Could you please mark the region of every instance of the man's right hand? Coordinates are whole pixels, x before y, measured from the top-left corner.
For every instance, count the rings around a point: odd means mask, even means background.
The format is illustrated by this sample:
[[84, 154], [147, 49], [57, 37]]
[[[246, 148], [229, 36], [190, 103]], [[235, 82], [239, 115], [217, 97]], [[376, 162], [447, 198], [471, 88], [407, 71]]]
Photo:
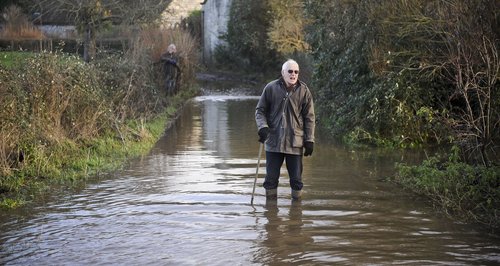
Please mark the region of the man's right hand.
[[259, 129], [258, 133], [259, 137], [259, 142], [264, 143], [268, 137], [270, 129], [268, 128], [270, 127], [264, 127], [260, 129]]

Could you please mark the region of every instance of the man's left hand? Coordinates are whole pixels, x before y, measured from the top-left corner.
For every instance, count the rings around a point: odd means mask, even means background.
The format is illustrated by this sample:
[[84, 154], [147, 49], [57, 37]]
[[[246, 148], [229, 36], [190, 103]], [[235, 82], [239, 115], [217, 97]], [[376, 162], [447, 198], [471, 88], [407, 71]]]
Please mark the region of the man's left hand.
[[305, 153], [304, 151], [304, 156], [308, 156], [312, 155], [314, 146], [314, 144], [315, 143], [311, 142], [308, 141], [304, 143]]

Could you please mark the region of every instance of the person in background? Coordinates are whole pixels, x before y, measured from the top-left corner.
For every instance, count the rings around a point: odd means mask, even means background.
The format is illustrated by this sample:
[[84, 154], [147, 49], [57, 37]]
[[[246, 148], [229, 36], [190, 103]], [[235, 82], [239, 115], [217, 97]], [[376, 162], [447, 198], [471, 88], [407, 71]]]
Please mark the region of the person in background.
[[162, 68], [164, 75], [164, 85], [167, 95], [171, 95], [175, 93], [178, 84], [177, 83], [181, 73], [180, 67], [178, 65], [178, 59], [176, 53], [177, 52], [175, 44], [170, 44], [167, 48], [166, 52], [161, 55], [160, 59], [162, 63]]
[[266, 174], [263, 186], [266, 191], [266, 198], [276, 198], [281, 166], [285, 159], [290, 181], [292, 199], [301, 199], [303, 184], [302, 179], [303, 157], [312, 155], [314, 145], [315, 117], [313, 99], [311, 92], [305, 83], [299, 80], [299, 64], [290, 58], [282, 66], [281, 77], [268, 83], [264, 88], [256, 107], [255, 118], [258, 130], [259, 142], [265, 143], [266, 159]]

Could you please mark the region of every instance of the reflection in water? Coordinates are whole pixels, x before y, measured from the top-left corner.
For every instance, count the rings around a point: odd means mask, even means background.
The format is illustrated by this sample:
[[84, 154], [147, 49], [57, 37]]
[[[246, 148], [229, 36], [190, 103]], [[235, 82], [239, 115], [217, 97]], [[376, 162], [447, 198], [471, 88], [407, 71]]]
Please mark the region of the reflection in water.
[[291, 201], [286, 170], [283, 166], [277, 201], [266, 201], [262, 185], [265, 168], [262, 161], [253, 209], [250, 202], [259, 146], [257, 140], [254, 112], [258, 97], [212, 95], [197, 98], [184, 108], [182, 116], [157, 144], [149, 155], [131, 161], [128, 167], [119, 173], [91, 181], [84, 187], [75, 191], [60, 192], [31, 208], [0, 212], [0, 264], [25, 265], [230, 265], [315, 265], [320, 264], [371, 265], [401, 264], [420, 265], [497, 265], [500, 261], [500, 239], [467, 225], [462, 225], [436, 215], [424, 201], [383, 180], [392, 173], [395, 162], [418, 160], [418, 154], [389, 152], [371, 149], [357, 150], [346, 148], [331, 142], [318, 131], [318, 144], [313, 156], [304, 159], [304, 193], [302, 201]]
[[[302, 205], [301, 201], [292, 200], [286, 215], [280, 216], [277, 199], [266, 199], [264, 210], [264, 215], [267, 221], [264, 224], [265, 232], [263, 243], [266, 248], [262, 252], [261, 257], [259, 261], [269, 264], [278, 262], [291, 263], [301, 262], [307, 252], [309, 245], [315, 241], [307, 232], [302, 230], [304, 223], [302, 219]], [[282, 207], [282, 212], [286, 209]]]

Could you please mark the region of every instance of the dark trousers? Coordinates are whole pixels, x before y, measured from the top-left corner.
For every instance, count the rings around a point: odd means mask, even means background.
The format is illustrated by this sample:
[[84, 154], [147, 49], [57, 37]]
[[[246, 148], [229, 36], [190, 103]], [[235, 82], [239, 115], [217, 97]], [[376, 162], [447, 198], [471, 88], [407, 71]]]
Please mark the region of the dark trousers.
[[290, 180], [290, 187], [294, 190], [301, 190], [303, 186], [302, 179], [302, 172], [303, 168], [302, 161], [302, 155], [294, 155], [281, 153], [271, 152], [266, 152], [266, 176], [263, 185], [264, 189], [274, 189], [278, 187], [280, 171], [282, 164], [286, 158], [286, 165]]

